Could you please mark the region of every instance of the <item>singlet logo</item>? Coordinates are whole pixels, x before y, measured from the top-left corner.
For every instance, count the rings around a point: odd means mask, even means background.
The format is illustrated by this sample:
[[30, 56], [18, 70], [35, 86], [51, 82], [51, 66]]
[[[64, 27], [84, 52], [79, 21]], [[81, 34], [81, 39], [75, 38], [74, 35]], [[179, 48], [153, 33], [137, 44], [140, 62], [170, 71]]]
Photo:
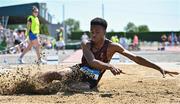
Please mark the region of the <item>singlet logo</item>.
[[95, 80], [98, 80], [100, 73], [100, 71], [99, 70], [95, 70], [85, 66], [81, 67], [80, 69], [83, 73], [87, 75], [91, 78]]

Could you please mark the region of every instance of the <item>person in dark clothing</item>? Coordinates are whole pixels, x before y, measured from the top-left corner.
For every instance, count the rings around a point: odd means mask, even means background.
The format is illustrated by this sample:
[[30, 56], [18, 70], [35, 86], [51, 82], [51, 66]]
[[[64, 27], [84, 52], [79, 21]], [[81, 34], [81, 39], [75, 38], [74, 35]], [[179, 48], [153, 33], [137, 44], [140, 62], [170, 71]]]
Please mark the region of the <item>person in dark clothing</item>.
[[138, 56], [134, 54], [123, 48], [120, 44], [116, 43], [114, 43], [106, 38], [105, 35], [106, 33], [107, 23], [104, 19], [100, 18], [95, 18], [91, 21], [90, 28], [91, 36], [91, 40], [86, 40], [82, 41], [81, 45], [83, 53], [83, 56], [80, 64], [77, 64], [71, 67], [58, 71], [52, 71], [43, 73], [39, 78], [44, 81], [48, 83], [52, 82], [54, 80], [61, 80], [67, 82], [72, 87], [70, 88], [87, 89], [91, 89], [96, 87], [101, 79], [103, 75], [106, 70], [110, 70], [113, 74], [114, 75], [120, 75], [120, 73], [124, 73], [123, 71], [115, 67], [109, 63], [113, 55], [117, 52], [123, 55], [132, 60], [138, 64], [158, 70], [165, 78], [165, 74], [173, 75], [177, 75], [180, 73], [176, 72], [168, 71], [163, 69], [157, 65], [140, 56]]

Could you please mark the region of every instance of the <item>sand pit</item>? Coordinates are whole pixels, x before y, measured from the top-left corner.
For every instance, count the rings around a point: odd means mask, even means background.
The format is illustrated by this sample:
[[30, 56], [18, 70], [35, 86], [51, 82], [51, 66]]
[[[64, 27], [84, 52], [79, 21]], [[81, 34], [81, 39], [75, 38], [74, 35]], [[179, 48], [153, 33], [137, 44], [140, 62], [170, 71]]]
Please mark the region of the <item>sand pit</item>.
[[[77, 91], [69, 91], [65, 89], [60, 88], [61, 84], [57, 82], [53, 82], [53, 84], [49, 85], [42, 83], [37, 80], [37, 74], [50, 70], [60, 70], [65, 67], [72, 65], [73, 64], [65, 65], [43, 65], [39, 66], [35, 65], [25, 65], [21, 66], [13, 67], [14, 68], [13, 72], [6, 72], [10, 74], [1, 74], [0, 81], [1, 85], [0, 86], [0, 104], [7, 103], [15, 104], [34, 103], [39, 103], [44, 104], [51, 103], [82, 104], [86, 103], [87, 104], [104, 104], [108, 103], [115, 104], [145, 104], [149, 103], [164, 104], [169, 104], [171, 103], [176, 104], [180, 103], [180, 76], [171, 77], [167, 76], [166, 78], [162, 78], [162, 75], [158, 71], [148, 68], [133, 64], [117, 64], [114, 66], [121, 68], [123, 71], [133, 75], [124, 75], [112, 76], [111, 72], [107, 71], [100, 82], [97, 89], [86, 91], [79, 90]], [[45, 90], [38, 90], [42, 88], [45, 88]], [[175, 70], [174, 68], [170, 70]]]

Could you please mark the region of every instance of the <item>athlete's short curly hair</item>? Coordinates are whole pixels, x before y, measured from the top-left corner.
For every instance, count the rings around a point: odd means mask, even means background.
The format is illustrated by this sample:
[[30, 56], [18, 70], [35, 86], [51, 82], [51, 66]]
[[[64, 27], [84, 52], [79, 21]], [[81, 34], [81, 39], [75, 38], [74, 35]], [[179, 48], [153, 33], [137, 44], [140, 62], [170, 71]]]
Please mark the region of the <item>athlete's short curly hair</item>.
[[105, 31], [107, 27], [107, 23], [106, 20], [98, 17], [91, 20], [91, 26], [94, 25], [102, 25], [100, 26], [104, 27]]

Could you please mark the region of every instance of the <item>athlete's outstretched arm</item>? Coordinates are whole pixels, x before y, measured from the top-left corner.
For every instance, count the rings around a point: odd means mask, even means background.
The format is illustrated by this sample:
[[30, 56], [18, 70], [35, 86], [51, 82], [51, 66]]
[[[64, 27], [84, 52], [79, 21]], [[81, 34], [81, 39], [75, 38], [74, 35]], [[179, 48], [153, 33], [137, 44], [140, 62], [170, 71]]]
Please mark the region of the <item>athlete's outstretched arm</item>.
[[85, 57], [88, 63], [91, 67], [96, 68], [101, 70], [105, 70], [108, 69], [115, 75], [122, 73], [121, 72], [121, 70], [114, 67], [108, 63], [105, 63], [101, 61], [95, 59], [94, 55], [93, 54], [90, 50], [87, 44], [89, 42], [87, 41], [83, 41], [81, 44], [82, 49], [84, 57]]
[[113, 43], [110, 45], [112, 45], [114, 50], [119, 53], [127, 57], [138, 64], [148, 67], [155, 69], [159, 71], [160, 71], [164, 78], [165, 76], [165, 74], [169, 74], [171, 77], [174, 73], [174, 75], [178, 75], [180, 73], [176, 72], [168, 71], [163, 69], [159, 66], [152, 62], [140, 56], [138, 56], [125, 49], [120, 45], [118, 44]]

